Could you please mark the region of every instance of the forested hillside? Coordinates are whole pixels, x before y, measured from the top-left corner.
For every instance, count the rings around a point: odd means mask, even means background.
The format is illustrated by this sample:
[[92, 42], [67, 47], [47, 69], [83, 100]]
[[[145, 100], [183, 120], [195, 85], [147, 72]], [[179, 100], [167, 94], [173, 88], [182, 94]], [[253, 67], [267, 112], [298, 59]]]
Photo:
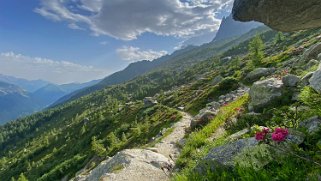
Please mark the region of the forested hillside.
[[[171, 63], [147, 73], [127, 82], [107, 87], [61, 105], [16, 121], [0, 127], [0, 176], [4, 181], [18, 178], [21, 174], [30, 180], [51, 180], [70, 179], [76, 176], [78, 171], [84, 168], [89, 170], [93, 169], [103, 160], [126, 148], [142, 148], [156, 144], [158, 140], [152, 139], [161, 133], [163, 137], [170, 133], [162, 132], [163, 128], [169, 128], [176, 122], [180, 120], [182, 115], [181, 110], [194, 116], [195, 122], [185, 137], [185, 141], [181, 148], [181, 153], [176, 161], [175, 169], [172, 174], [172, 180], [228, 180], [234, 178], [247, 178], [254, 180], [271, 178], [276, 175], [277, 179], [292, 179], [296, 177], [317, 178], [315, 174], [320, 173], [320, 152], [316, 145], [321, 136], [307, 134], [306, 139], [295, 146], [293, 153], [303, 155], [308, 161], [286, 153], [282, 152], [284, 157], [271, 159], [258, 163], [264, 166], [251, 167], [251, 159], [246, 154], [238, 157], [238, 166], [227, 164], [214, 156], [212, 160], [206, 160], [211, 154], [211, 150], [243, 140], [253, 136], [253, 130], [249, 131], [234, 139], [229, 138], [235, 133], [244, 129], [262, 126], [273, 129], [277, 127], [298, 129], [298, 123], [292, 120], [300, 122], [314, 115], [320, 115], [319, 108], [314, 106], [319, 103], [320, 95], [308, 87], [292, 88], [282, 88], [282, 96], [273, 96], [264, 106], [253, 101], [253, 92], [257, 81], [269, 78], [279, 82], [288, 74], [294, 75], [300, 78], [305, 76], [308, 72], [316, 70], [319, 62], [304, 60], [304, 51], [320, 41], [320, 29], [285, 34], [269, 30], [260, 31], [260, 35], [255, 31], [238, 38], [212, 49], [210, 45], [206, 45], [201, 49], [192, 49], [181, 55]], [[209, 103], [218, 104], [212, 116], [198, 122], [198, 116], [202, 116], [204, 112], [211, 112]], [[286, 112], [294, 109], [300, 103], [302, 109], [295, 113], [299, 117], [293, 118]], [[293, 175], [292, 170], [299, 164], [303, 164], [305, 168]], [[150, 104], [144, 100], [145, 96], [158, 101]], [[295, 92], [302, 95], [302, 99], [291, 99]], [[206, 163], [214, 163], [215, 167], [211, 167], [207, 164], [202, 165], [204, 158]], [[250, 100], [246, 92], [251, 86], [250, 95]], [[217, 133], [218, 128], [224, 128], [224, 132]], [[260, 88], [259, 93], [270, 89]], [[266, 157], [270, 158], [274, 155], [269, 152]], [[115, 173], [124, 167], [116, 167]], [[261, 70], [268, 70], [272, 71], [261, 73]], [[232, 145], [230, 149], [240, 148]], [[242, 96], [236, 93], [242, 90]], [[258, 113], [252, 114], [252, 109]]]

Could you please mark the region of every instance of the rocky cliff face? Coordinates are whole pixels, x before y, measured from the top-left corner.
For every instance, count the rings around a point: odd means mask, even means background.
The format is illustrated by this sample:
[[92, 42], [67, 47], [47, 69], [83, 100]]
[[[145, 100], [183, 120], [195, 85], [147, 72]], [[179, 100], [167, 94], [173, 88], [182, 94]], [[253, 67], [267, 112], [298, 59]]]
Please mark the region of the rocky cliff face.
[[243, 0], [235, 0], [233, 10], [232, 9], [233, 18], [236, 20], [245, 22], [248, 21], [257, 21], [262, 22], [267, 25], [274, 29], [282, 31], [293, 31], [314, 28], [321, 27], [321, 0], [308, 0], [304, 1], [300, 0]]

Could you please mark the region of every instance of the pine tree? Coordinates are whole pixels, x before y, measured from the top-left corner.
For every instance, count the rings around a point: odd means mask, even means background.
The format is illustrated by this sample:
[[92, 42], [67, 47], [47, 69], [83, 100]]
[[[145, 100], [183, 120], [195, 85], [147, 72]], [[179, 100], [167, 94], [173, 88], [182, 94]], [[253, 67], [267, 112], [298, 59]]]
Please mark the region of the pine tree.
[[122, 142], [127, 142], [127, 138], [125, 133], [123, 131], [121, 139]]
[[261, 62], [264, 57], [264, 44], [260, 36], [258, 34], [249, 44], [250, 58], [253, 64], [253, 65], [257, 66], [261, 65], [262, 62]]
[[117, 145], [119, 141], [118, 137], [113, 133], [115, 132], [111, 132], [107, 137], [107, 141], [109, 145], [109, 147], [112, 147]]
[[91, 146], [91, 150], [97, 155], [101, 157], [104, 157], [106, 153], [106, 150], [102, 144], [97, 141], [95, 135], [92, 139]]
[[282, 32], [278, 32], [275, 37], [274, 40], [274, 44], [277, 44], [282, 42], [283, 40], [284, 42], [285, 37]]

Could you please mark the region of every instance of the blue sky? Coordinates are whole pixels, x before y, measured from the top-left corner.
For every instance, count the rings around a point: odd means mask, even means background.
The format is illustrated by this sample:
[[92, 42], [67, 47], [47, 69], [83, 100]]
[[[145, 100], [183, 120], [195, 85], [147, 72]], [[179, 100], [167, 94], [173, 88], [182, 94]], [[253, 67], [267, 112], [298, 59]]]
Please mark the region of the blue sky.
[[232, 0], [101, 0], [1, 0], [0, 4], [0, 73], [28, 79], [42, 79], [56, 83], [83, 82], [104, 77], [114, 72], [125, 68], [129, 63], [145, 59], [150, 60], [172, 52], [191, 39], [195, 39], [199, 36], [208, 36], [210, 41], [214, 36], [223, 15], [227, 15], [231, 6]]

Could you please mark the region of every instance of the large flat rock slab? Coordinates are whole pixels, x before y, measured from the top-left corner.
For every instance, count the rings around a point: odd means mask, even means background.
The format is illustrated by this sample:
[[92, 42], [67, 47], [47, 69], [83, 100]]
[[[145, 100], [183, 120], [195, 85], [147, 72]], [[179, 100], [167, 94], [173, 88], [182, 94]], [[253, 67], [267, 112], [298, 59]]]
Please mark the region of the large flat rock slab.
[[232, 9], [233, 18], [236, 20], [245, 22], [248, 21], [257, 21], [261, 22], [270, 27], [276, 30], [288, 32], [294, 31], [314, 28], [321, 27], [321, 0], [235, 0], [233, 10]]

